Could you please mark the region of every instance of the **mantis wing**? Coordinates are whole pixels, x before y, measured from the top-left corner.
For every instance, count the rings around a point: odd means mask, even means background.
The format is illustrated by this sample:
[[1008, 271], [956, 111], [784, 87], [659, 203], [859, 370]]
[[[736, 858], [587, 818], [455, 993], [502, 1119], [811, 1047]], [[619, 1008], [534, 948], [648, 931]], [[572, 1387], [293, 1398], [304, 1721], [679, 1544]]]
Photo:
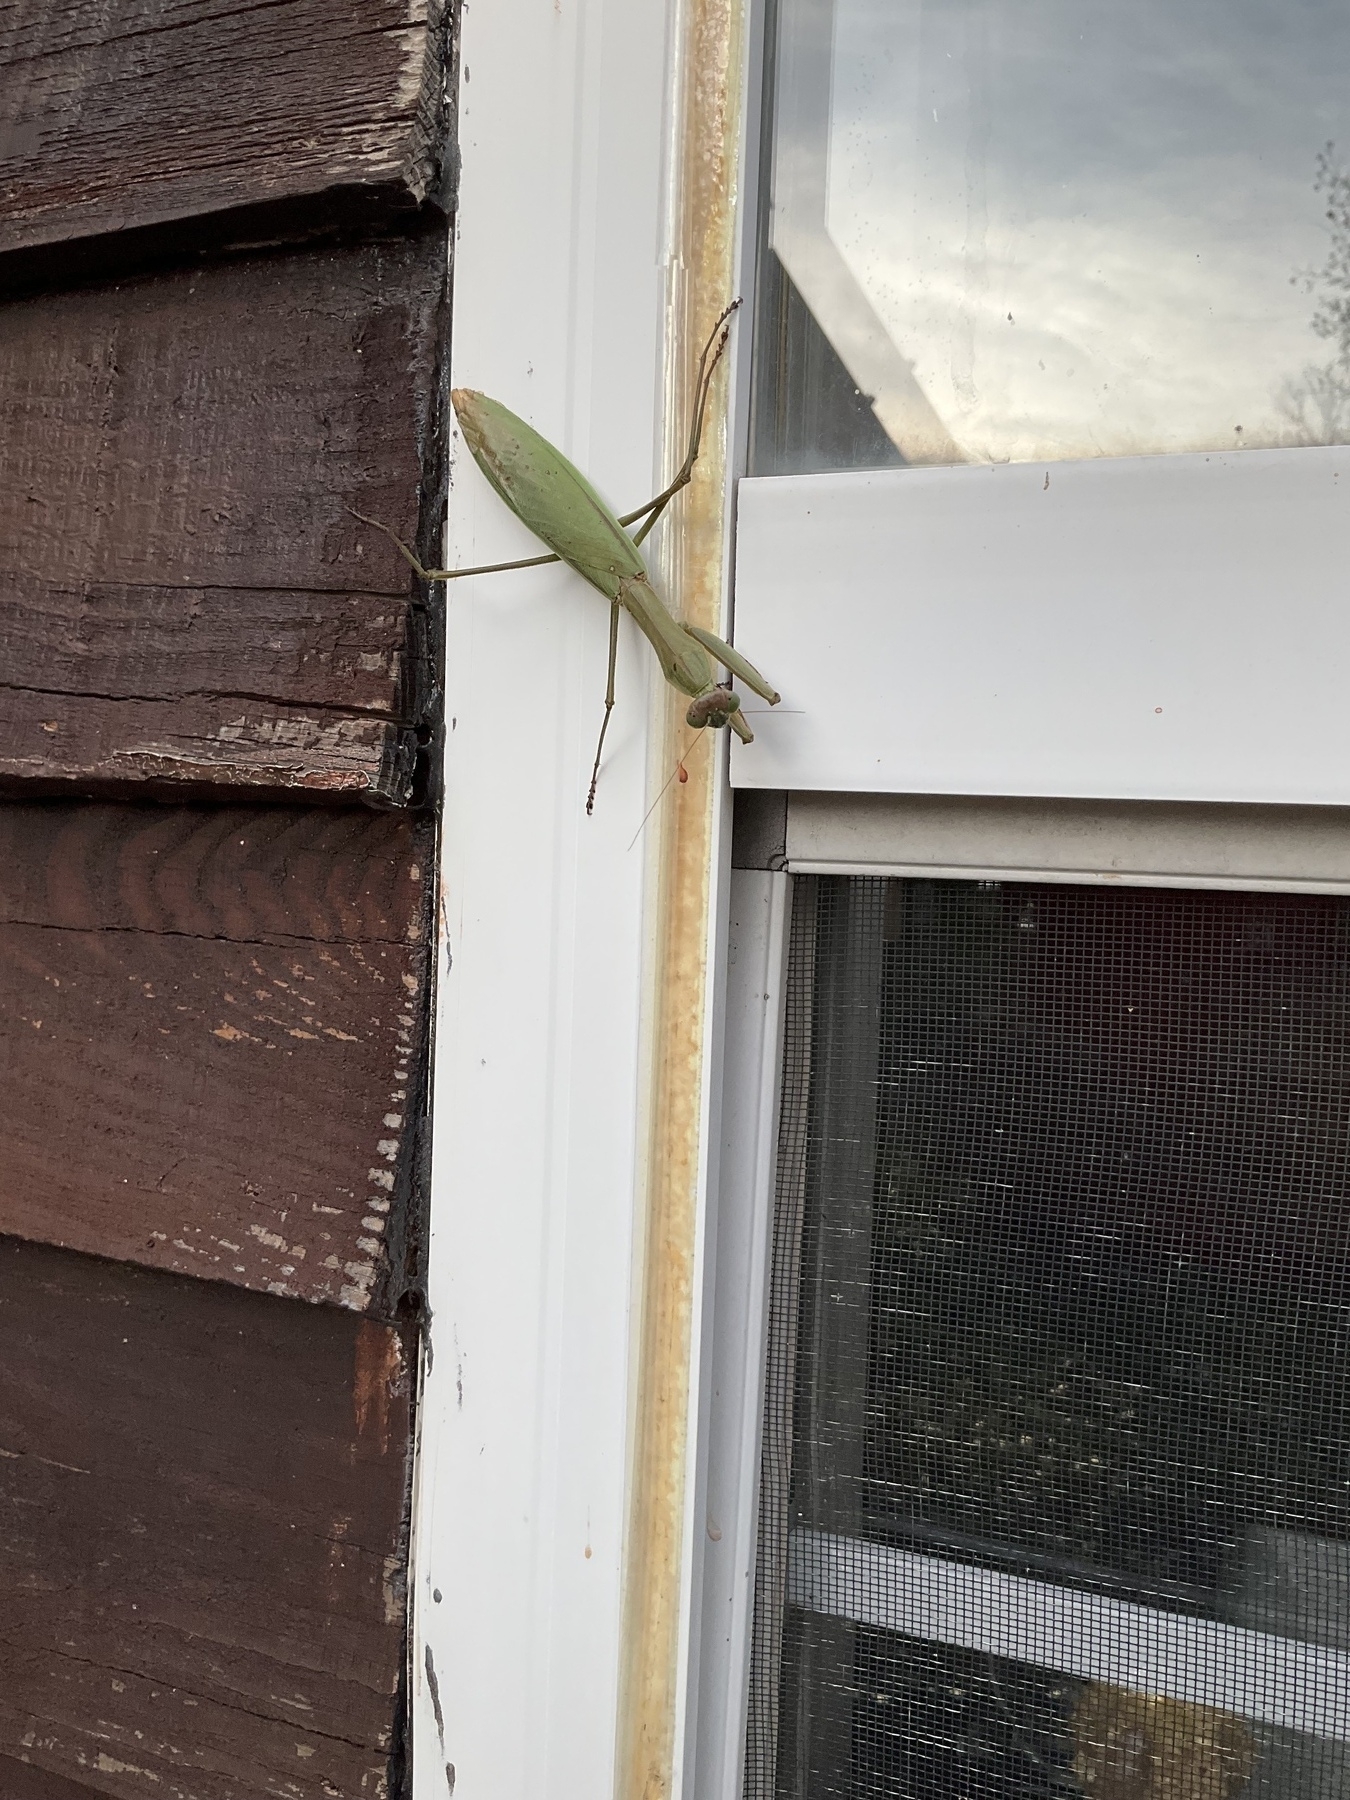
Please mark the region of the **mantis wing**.
[[467, 444], [491, 485], [524, 523], [566, 562], [606, 596], [626, 608], [652, 644], [667, 679], [683, 692], [696, 697], [713, 686], [716, 675], [701, 647], [681, 629], [655, 591], [639, 549], [582, 473], [555, 446], [503, 405], [478, 391], [459, 389], [452, 396]]
[[531, 426], [500, 403], [475, 390], [456, 389], [451, 396], [467, 445], [487, 479], [514, 513], [562, 559], [611, 600], [617, 599], [622, 582], [648, 579], [642, 555], [606, 503], [569, 459]]

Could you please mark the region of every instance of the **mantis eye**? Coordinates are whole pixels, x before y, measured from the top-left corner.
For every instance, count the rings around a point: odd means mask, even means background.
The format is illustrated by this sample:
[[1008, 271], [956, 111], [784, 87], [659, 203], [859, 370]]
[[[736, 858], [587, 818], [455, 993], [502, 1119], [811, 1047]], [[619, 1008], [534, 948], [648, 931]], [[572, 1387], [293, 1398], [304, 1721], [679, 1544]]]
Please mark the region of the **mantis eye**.
[[725, 726], [729, 715], [740, 709], [740, 699], [729, 687], [715, 687], [691, 702], [686, 714], [686, 724], [695, 729], [706, 727], [717, 729]]

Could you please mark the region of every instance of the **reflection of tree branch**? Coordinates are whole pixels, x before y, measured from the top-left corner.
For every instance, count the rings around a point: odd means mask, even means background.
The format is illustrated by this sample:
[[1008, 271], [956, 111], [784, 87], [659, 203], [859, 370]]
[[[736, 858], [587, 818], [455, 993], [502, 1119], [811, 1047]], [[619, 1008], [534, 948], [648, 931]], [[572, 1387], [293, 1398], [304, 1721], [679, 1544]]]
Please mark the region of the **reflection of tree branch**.
[[1275, 394], [1275, 410], [1286, 423], [1280, 439], [1287, 445], [1324, 445], [1350, 442], [1350, 364], [1337, 360], [1323, 366], [1307, 365], [1298, 377], [1287, 377]]
[[1317, 335], [1336, 344], [1338, 362], [1350, 365], [1350, 172], [1342, 167], [1336, 157], [1334, 143], [1329, 141], [1317, 159], [1314, 190], [1326, 199], [1325, 217], [1330, 230], [1330, 247], [1326, 262], [1307, 276], [1309, 290], [1319, 287], [1332, 292], [1324, 293], [1313, 313], [1311, 325]]
[[1324, 198], [1329, 240], [1327, 257], [1321, 266], [1291, 277], [1311, 294], [1321, 291], [1309, 324], [1316, 335], [1335, 345], [1335, 355], [1325, 365], [1307, 364], [1298, 376], [1286, 378], [1275, 394], [1275, 408], [1286, 424], [1280, 440], [1287, 445], [1324, 445], [1350, 442], [1350, 172], [1340, 164], [1331, 140], [1317, 156], [1313, 189]]

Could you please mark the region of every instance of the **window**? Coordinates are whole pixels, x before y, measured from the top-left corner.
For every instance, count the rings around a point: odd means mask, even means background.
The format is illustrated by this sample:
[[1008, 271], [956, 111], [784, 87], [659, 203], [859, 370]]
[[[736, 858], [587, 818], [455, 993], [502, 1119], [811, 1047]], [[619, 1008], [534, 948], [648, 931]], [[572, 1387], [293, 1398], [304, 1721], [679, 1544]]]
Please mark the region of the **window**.
[[768, 28], [770, 80], [749, 474], [738, 499], [737, 630], [788, 696], [751, 751], [733, 753], [733, 781], [773, 789], [1344, 802], [1350, 751], [1334, 677], [1350, 647], [1341, 573], [1348, 561], [1344, 393], [1350, 392], [1350, 121], [1342, 79], [1350, 12], [1318, 3], [1064, 5], [1061, 0], [783, 0]]
[[931, 1800], [1077, 1794], [1332, 1795], [1350, 1774], [1350, 1419], [1339, 1389], [1347, 1318], [1350, 902], [1342, 898], [1019, 883], [802, 877], [796, 882], [786, 1010], [756, 1640], [745, 1793]]
[[725, 1114], [699, 1697], [698, 1800], [991, 1800], [1025, 1796], [1329, 1800], [1350, 1782], [1350, 1423], [1339, 1397], [1350, 1245], [1347, 1168], [1350, 759], [1338, 689], [1346, 658], [1345, 248], [1344, 9], [1266, 4], [1065, 8], [1050, 0], [781, 0], [768, 21], [765, 160], [747, 468], [737, 496], [736, 639], [780, 681], [785, 702], [731, 764], [747, 830], [733, 887]]
[[761, 474], [896, 464], [1023, 461], [1345, 442], [1350, 419], [1350, 182], [1343, 70], [1350, 51], [1350, 13], [1314, 0], [1071, 5], [1067, 0], [781, 0], [770, 68], [773, 96], [752, 473]]
[[[735, 421], [752, 454], [736, 507], [736, 640], [784, 692], [732, 769], [738, 800], [765, 806], [765, 853], [727, 879], [716, 807], [710, 853], [679, 864], [709, 927], [653, 1007], [653, 957], [671, 948], [658, 826], [641, 823], [670, 774], [648, 648], [622, 628], [618, 702], [596, 816], [584, 816], [609, 631], [604, 605], [558, 568], [448, 591], [446, 800], [430, 1303], [414, 1566], [417, 1795], [560, 1800], [628, 1792], [615, 1751], [633, 1715], [634, 1641], [671, 1733], [651, 1742], [652, 1789], [692, 1800], [742, 1800], [746, 1768], [769, 1782], [848, 1737], [827, 1781], [896, 1782], [888, 1709], [944, 1718], [971, 1657], [1000, 1664], [941, 1743], [978, 1750], [981, 1779], [1031, 1780], [1027, 1745], [1069, 1794], [1082, 1732], [1140, 1731], [1105, 1690], [1131, 1691], [1115, 1662], [1071, 1665], [1028, 1642], [1028, 1622], [1141, 1621], [1152, 1668], [1219, 1634], [1201, 1687], [1146, 1697], [1215, 1714], [1211, 1789], [1299, 1752], [1283, 1792], [1338, 1782], [1339, 1532], [1334, 1475], [1304, 1462], [1262, 1513], [1229, 1493], [1256, 1458], [1216, 1465], [1227, 1509], [1211, 1573], [1129, 1560], [1130, 1519], [1085, 1545], [1065, 1501], [1013, 1530], [972, 1477], [955, 1515], [905, 1512], [884, 1435], [867, 1410], [899, 1342], [892, 1240], [905, 1222], [885, 1183], [913, 1150], [915, 1108], [895, 1084], [918, 1013], [948, 1010], [946, 1060], [980, 1029], [992, 1067], [1056, 997], [1019, 921], [1027, 894], [1107, 971], [1122, 1005], [1149, 938], [1263, 895], [1275, 948], [1247, 969], [1175, 949], [1170, 975], [1210, 984], [1212, 1040], [1180, 1045], [1168, 1081], [1214, 1083], [1216, 1017], [1268, 1028], [1262, 1080], [1320, 1135], [1317, 1168], [1288, 1136], [1234, 1202], [1226, 1306], [1274, 1207], [1291, 1271], [1278, 1403], [1334, 1440], [1333, 1397], [1311, 1394], [1335, 1315], [1334, 1230], [1339, 915], [1350, 885], [1344, 680], [1347, 457], [1334, 428], [1240, 450], [1111, 440], [1089, 457], [1039, 436], [1027, 461], [948, 404], [919, 333], [852, 264], [854, 296], [831, 309], [767, 214], [755, 310], [758, 379]], [[734, 85], [697, 60], [738, 42], [736, 6], [512, 0], [467, 10], [452, 375], [522, 411], [624, 508], [661, 485], [677, 414], [671, 321], [740, 181], [733, 156], [689, 156], [688, 120]], [[701, 1082], [685, 1115], [696, 1194], [671, 1239], [691, 1268], [688, 1339], [669, 1334], [670, 1414], [690, 1419], [688, 1458], [669, 1469], [684, 1528], [660, 1541], [683, 1586], [645, 1638], [624, 1617], [644, 1267], [667, 1243], [644, 1227], [653, 1160], [651, 1069], [665, 1057]], [[763, 1369], [798, 1370], [782, 1338], [793, 1277], [824, 1285], [819, 1179], [794, 1187], [778, 1127], [811, 1172], [847, 1108], [865, 1125], [874, 1135], [846, 1190], [869, 1234], [821, 1381], [765, 1436]], [[942, 1150], [910, 1212], [943, 1225], [948, 1196], [998, 1174], [994, 1101], [947, 1091], [922, 1125]], [[1287, 264], [1328, 269], [1334, 244], [1278, 250], [1281, 347], [1257, 358], [1261, 395], [1339, 348], [1311, 325], [1334, 286], [1289, 287]], [[910, 1286], [915, 1305], [951, 1298], [956, 1332], [977, 1295], [1057, 1247], [1020, 1223]], [[449, 561], [493, 564], [537, 550], [463, 457], [456, 466]], [[790, 92], [793, 18], [816, 107], [844, 75], [845, 14], [787, 8], [769, 32], [773, 80]], [[1048, 1182], [1064, 1184], [1053, 1120], [1087, 1118], [1081, 1088], [1055, 1087], [1049, 1030], [1029, 1045], [1027, 1123]], [[969, 1643], [896, 1600], [913, 1556], [991, 1623]], [[760, 1491], [780, 1497], [782, 1631], [753, 1594]], [[797, 1428], [863, 1459], [838, 1490], [792, 1488]], [[1323, 94], [1299, 110], [1309, 139], [1273, 171], [1308, 199], [1325, 141], [1343, 136]], [[963, 460], [924, 458], [890, 401], [918, 390]], [[1015, 1310], [976, 1323], [1022, 1337], [1021, 1395], [1049, 1354]], [[1327, 1224], [1299, 1243], [1298, 1168], [1326, 1201]], [[1165, 1549], [1176, 1536], [1171, 1494], [1158, 1487], [1139, 1517]], [[977, 393], [992, 393], [997, 316], [973, 337]], [[1275, 1141], [1253, 1092], [1237, 1119], [1252, 1157]], [[848, 1050], [831, 1098], [815, 1030], [827, 1021]], [[1339, 14], [1326, 8], [1310, 80], [1337, 67]], [[1283, 1682], [1305, 1711], [1299, 1722], [1242, 1698]], [[1249, 8], [1208, 17], [1209, 42], [1241, 45]], [[1096, 992], [1086, 977], [1055, 1001], [1074, 1031]], [[1216, 1387], [1254, 1405], [1241, 1357], [1217, 1366]], [[1307, 1035], [1279, 1035], [1290, 982]], [[715, 13], [727, 30], [690, 43], [680, 32]], [[697, 524], [712, 566], [719, 534], [706, 505]], [[1131, 915], [1128, 883], [1163, 894]], [[932, 902], [921, 955], [910, 912]], [[669, 1020], [686, 1028], [678, 1059], [666, 1056]]]

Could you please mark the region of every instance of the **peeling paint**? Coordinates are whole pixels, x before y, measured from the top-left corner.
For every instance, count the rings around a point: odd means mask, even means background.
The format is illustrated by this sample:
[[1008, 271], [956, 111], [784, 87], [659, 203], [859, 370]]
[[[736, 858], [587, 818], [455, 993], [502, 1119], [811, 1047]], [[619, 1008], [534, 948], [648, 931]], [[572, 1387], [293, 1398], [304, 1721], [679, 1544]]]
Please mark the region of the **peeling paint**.
[[158, 1772], [118, 1760], [103, 1752], [99, 1752], [94, 1759], [93, 1766], [103, 1773], [136, 1775], [158, 1784], [162, 1780]]

